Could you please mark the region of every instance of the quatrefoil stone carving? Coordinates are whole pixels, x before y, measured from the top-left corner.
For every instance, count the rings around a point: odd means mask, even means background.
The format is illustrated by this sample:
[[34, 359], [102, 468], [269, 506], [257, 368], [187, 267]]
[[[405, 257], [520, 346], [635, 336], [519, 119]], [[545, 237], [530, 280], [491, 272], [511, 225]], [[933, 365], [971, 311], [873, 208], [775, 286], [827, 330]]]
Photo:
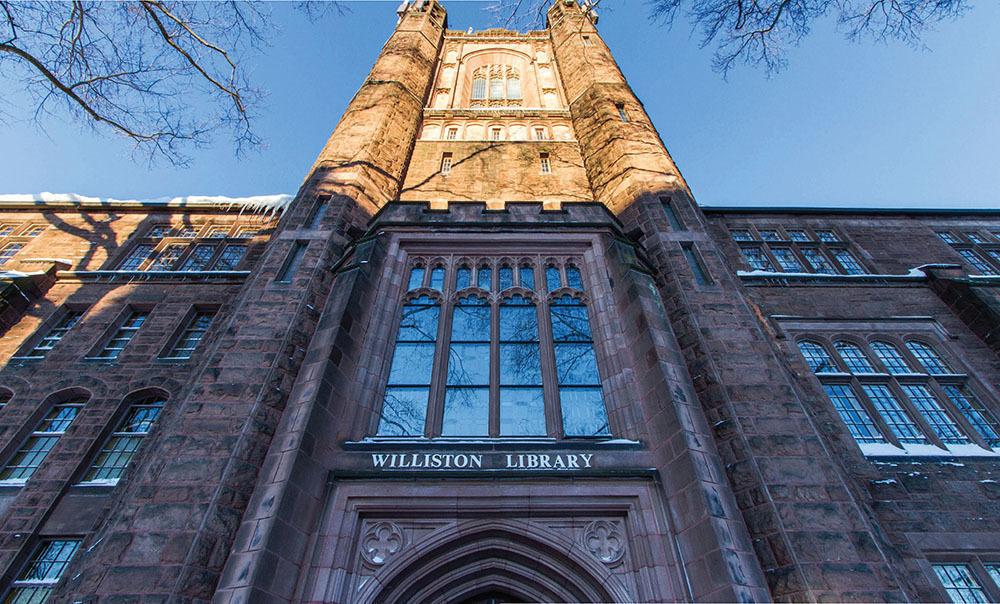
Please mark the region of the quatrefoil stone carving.
[[404, 546], [404, 535], [402, 529], [394, 523], [387, 521], [382, 521], [369, 526], [362, 539], [361, 546], [361, 555], [368, 562], [374, 565], [382, 565], [394, 554]]
[[588, 550], [600, 560], [606, 564], [612, 564], [620, 560], [625, 552], [625, 538], [619, 523], [603, 520], [597, 520], [589, 523], [585, 528], [583, 535], [583, 543]]

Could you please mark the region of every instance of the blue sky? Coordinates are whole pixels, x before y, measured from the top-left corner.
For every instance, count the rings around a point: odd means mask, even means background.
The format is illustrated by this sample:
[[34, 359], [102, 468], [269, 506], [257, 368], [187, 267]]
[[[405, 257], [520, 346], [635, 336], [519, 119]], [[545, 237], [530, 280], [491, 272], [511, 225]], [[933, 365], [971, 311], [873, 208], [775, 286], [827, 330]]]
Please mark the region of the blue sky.
[[[925, 37], [926, 50], [899, 44], [850, 43], [837, 33], [833, 22], [818, 23], [802, 45], [790, 51], [788, 69], [768, 79], [761, 70], [739, 66], [725, 80], [711, 69], [711, 53], [682, 21], [669, 30], [649, 24], [643, 0], [604, 0], [599, 28], [701, 205], [716, 205], [1000, 208], [1000, 37], [994, 34], [1000, 19], [1000, 3], [982, 3], [958, 21], [942, 23]], [[276, 3], [272, 8], [281, 31], [254, 64], [255, 80], [270, 92], [256, 125], [268, 147], [238, 159], [224, 139], [210, 149], [196, 151], [191, 167], [155, 166], [131, 159], [129, 142], [56, 118], [46, 119], [44, 133], [16, 112], [0, 128], [0, 193], [70, 192], [102, 197], [137, 198], [189, 195], [251, 195], [295, 192], [392, 30], [398, 1], [350, 3], [351, 13], [311, 23], [288, 3]], [[451, 29], [484, 28], [491, 25], [482, 2], [445, 2]]]

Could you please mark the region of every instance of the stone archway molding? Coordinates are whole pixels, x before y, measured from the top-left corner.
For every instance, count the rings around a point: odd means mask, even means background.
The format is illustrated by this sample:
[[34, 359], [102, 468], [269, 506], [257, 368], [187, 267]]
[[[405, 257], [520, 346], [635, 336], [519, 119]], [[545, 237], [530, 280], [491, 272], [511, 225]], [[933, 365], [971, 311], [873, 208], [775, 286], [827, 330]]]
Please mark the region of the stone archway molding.
[[539, 525], [517, 520], [476, 519], [463, 521], [437, 531], [397, 552], [358, 593], [356, 602], [366, 604], [445, 604], [462, 600], [489, 589], [504, 591], [525, 601], [552, 602], [629, 602], [635, 600], [610, 569], [583, 546], [558, 533]]

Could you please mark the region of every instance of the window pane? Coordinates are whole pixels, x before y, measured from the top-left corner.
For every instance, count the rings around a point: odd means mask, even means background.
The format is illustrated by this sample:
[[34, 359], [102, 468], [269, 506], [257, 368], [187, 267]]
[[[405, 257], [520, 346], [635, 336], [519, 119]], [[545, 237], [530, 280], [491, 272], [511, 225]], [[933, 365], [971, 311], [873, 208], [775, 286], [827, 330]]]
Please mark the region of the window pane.
[[890, 373], [895, 374], [901, 374], [910, 373], [910, 369], [905, 359], [899, 351], [894, 345], [884, 342], [872, 342], [871, 347]]
[[520, 83], [519, 79], [507, 79], [507, 99], [512, 100], [517, 100], [521, 99], [521, 92]]
[[961, 255], [964, 260], [974, 267], [979, 274], [984, 275], [996, 275], [997, 271], [974, 251], [970, 249], [957, 249], [956, 251]]
[[793, 241], [802, 242], [809, 241], [809, 237], [804, 231], [800, 230], [787, 230], [788, 238]]
[[421, 267], [415, 267], [411, 270], [408, 285], [408, 290], [412, 290], [421, 287], [423, 281], [425, 269]]
[[488, 291], [492, 289], [492, 272], [489, 266], [484, 265], [479, 268], [477, 275], [477, 286], [480, 288]]
[[760, 247], [752, 246], [742, 248], [743, 254], [752, 270], [771, 271], [775, 270], [769, 259]]
[[834, 257], [838, 260], [845, 271], [847, 275], [858, 275], [867, 274], [867, 271], [847, 249], [834, 251]]
[[183, 253], [187, 245], [176, 244], [168, 246], [160, 252], [148, 268], [149, 271], [161, 271], [170, 270]]
[[397, 340], [402, 341], [427, 342], [435, 342], [437, 337], [437, 329], [440, 307], [436, 305], [428, 306], [406, 305], [403, 309], [403, 314]]
[[489, 388], [481, 388], [448, 388], [446, 394], [442, 432], [443, 436], [488, 436], [489, 404]]
[[500, 384], [505, 385], [540, 385], [542, 381], [539, 344], [509, 344], [501, 343], [500, 348]]
[[473, 80], [473, 89], [471, 99], [474, 100], [484, 100], [486, 97], [486, 79], [479, 77]]
[[562, 411], [563, 427], [566, 436], [601, 436], [610, 434], [606, 411], [601, 390], [598, 386], [589, 388], [560, 388], [560, 403]]
[[469, 287], [471, 284], [471, 269], [463, 267], [458, 269], [457, 273], [456, 282], [456, 289], [460, 290]]
[[776, 259], [784, 272], [803, 272], [803, 268], [790, 248], [772, 247], [771, 250]]
[[135, 246], [118, 268], [120, 270], [138, 270], [141, 265], [149, 258], [153, 251], [154, 246], [145, 244]]
[[240, 245], [230, 245], [225, 248], [216, 263], [214, 269], [217, 270], [235, 270], [245, 253], [247, 247]]
[[860, 443], [884, 443], [885, 441], [868, 414], [861, 405], [848, 385], [828, 385], [823, 386], [828, 396], [853, 437]]
[[489, 376], [490, 347], [489, 343], [475, 344], [458, 344], [452, 343], [449, 353], [449, 363], [447, 381], [448, 385], [488, 385], [490, 381]]
[[946, 444], [962, 444], [967, 443], [968, 439], [958, 428], [926, 386], [920, 385], [912, 385], [902, 384], [901, 388], [914, 405], [923, 416], [937, 436]]
[[836, 373], [838, 370], [825, 348], [817, 343], [809, 341], [803, 341], [798, 343], [798, 347], [803, 356], [814, 373]]
[[781, 237], [776, 230], [769, 230], [759, 229], [758, 231], [760, 235], [762, 240], [767, 241], [780, 241]]
[[567, 282], [568, 286], [582, 291], [583, 289], [582, 278], [579, 269], [571, 266], [566, 268]]
[[397, 343], [393, 356], [392, 365], [389, 378], [389, 384], [410, 385], [430, 385], [435, 345], [432, 343]]
[[504, 304], [500, 309], [500, 340], [504, 342], [538, 342], [538, 333], [537, 313], [535, 305], [515, 306]]
[[520, 267], [520, 283], [521, 287], [531, 290], [535, 289], [534, 271], [531, 266]]
[[504, 97], [504, 80], [501, 78], [490, 78], [490, 100], [502, 100]]
[[554, 267], [548, 267], [545, 271], [547, 286], [547, 290], [551, 292], [561, 287], [561, 277], [558, 268]]
[[491, 308], [486, 306], [457, 305], [454, 310], [451, 341], [468, 341], [472, 342], [483, 341], [488, 341], [491, 325]]
[[501, 267], [498, 272], [499, 284], [499, 288], [501, 291], [513, 286], [513, 270], [509, 267]]
[[838, 272], [821, 251], [815, 248], [801, 248], [801, 251], [814, 271], [821, 274], [835, 274]]
[[949, 597], [953, 602], [964, 603], [984, 603], [989, 602], [984, 589], [975, 578], [969, 566], [965, 564], [936, 564], [932, 567], [944, 587]]
[[542, 388], [500, 388], [500, 436], [542, 436], [546, 435], [543, 393]]
[[833, 344], [847, 365], [850, 372], [863, 374], [875, 372], [873, 367], [861, 349], [857, 346], [849, 342], [843, 341], [838, 341]]
[[430, 283], [430, 287], [441, 292], [444, 286], [445, 274], [445, 268], [434, 268], [431, 272]]
[[207, 266], [216, 249], [215, 245], [198, 245], [185, 261], [180, 270], [189, 271], [204, 270]]
[[600, 383], [593, 347], [592, 343], [571, 344], [558, 342], [555, 346], [555, 357], [558, 382], [562, 385], [592, 385]]
[[583, 306], [552, 306], [550, 310], [553, 334], [553, 341], [558, 342], [589, 342], [591, 338], [587, 308]]
[[730, 231], [733, 239], [736, 241], [752, 241], [753, 239], [749, 230], [743, 229], [735, 229]]
[[377, 432], [378, 436], [423, 436], [429, 396], [429, 388], [395, 387], [388, 387], [384, 398], [379, 426]]
[[885, 421], [901, 443], [920, 444], [926, 443], [927, 439], [900, 404], [887, 385], [879, 384], [875, 385], [862, 385], [862, 388]]

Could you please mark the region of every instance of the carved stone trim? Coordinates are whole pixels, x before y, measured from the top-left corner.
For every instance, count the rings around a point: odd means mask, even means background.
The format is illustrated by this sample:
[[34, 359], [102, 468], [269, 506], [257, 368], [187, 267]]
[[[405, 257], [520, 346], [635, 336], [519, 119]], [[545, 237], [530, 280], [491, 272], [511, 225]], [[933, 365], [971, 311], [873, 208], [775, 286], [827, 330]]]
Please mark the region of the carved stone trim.
[[606, 564], [613, 564], [621, 560], [625, 552], [626, 542], [623, 532], [619, 523], [605, 520], [598, 520], [589, 523], [585, 528], [583, 535], [583, 544], [593, 555]]
[[367, 528], [361, 541], [361, 555], [368, 563], [378, 566], [382, 565], [393, 555], [402, 549], [405, 544], [405, 537], [401, 528], [393, 522], [383, 521], [371, 525]]

